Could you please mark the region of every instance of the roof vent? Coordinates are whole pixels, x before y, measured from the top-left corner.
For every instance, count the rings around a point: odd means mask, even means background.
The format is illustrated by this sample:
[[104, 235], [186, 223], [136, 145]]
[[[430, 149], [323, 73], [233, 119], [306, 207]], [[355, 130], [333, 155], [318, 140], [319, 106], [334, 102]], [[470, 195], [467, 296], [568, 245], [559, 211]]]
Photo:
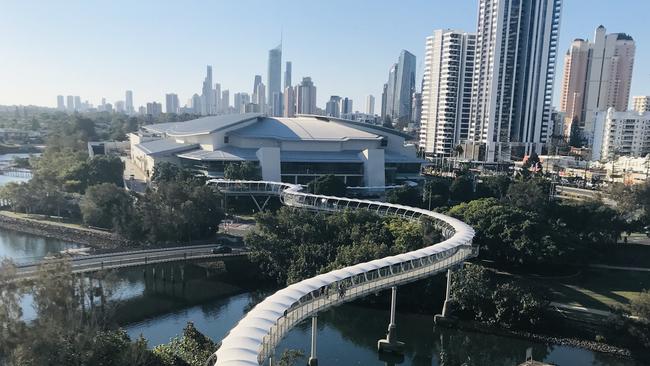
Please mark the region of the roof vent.
[[330, 119], [326, 117], [320, 116], [315, 116], [316, 119], [319, 120], [327, 122], [330, 122]]

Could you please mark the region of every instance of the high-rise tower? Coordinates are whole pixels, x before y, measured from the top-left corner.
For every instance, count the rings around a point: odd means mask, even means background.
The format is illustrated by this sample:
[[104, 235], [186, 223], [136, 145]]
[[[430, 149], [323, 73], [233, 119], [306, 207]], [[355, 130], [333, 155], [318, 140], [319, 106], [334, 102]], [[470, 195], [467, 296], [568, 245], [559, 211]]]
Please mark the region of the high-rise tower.
[[477, 35], [455, 30], [435, 30], [432, 36], [426, 38], [425, 59], [422, 93], [422, 111], [420, 123], [420, 148], [426, 155], [445, 156], [451, 156], [456, 145], [468, 138], [470, 108], [476, 39]]
[[551, 107], [561, 7], [561, 0], [479, 0], [479, 6], [476, 54], [470, 120], [469, 139], [473, 141], [470, 157], [490, 162], [520, 158], [533, 151], [540, 152], [551, 132]]
[[282, 102], [281, 79], [281, 72], [282, 52], [281, 45], [279, 45], [269, 51], [267, 81], [267, 85], [268, 91], [267, 96], [269, 100], [270, 111], [272, 116], [282, 116]]

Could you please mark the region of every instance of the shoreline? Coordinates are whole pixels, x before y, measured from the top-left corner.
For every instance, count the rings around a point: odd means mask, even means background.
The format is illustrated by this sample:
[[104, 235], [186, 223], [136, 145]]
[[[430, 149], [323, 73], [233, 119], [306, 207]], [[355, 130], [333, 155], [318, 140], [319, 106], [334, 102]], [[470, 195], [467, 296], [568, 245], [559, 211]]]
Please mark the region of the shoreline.
[[541, 343], [548, 344], [572, 347], [610, 355], [624, 359], [628, 359], [635, 360], [630, 349], [620, 347], [609, 344], [584, 339], [550, 335], [541, 333], [534, 333], [526, 331], [511, 330], [487, 325], [479, 322], [454, 318], [447, 318], [439, 326], [485, 334], [528, 340]]
[[142, 247], [143, 245], [121, 238], [109, 232], [104, 232], [96, 230], [85, 230], [61, 225], [57, 225], [36, 220], [9, 216], [0, 212], [0, 228], [22, 233], [54, 239], [70, 242], [91, 248], [97, 250], [112, 250], [120, 248], [135, 248]]

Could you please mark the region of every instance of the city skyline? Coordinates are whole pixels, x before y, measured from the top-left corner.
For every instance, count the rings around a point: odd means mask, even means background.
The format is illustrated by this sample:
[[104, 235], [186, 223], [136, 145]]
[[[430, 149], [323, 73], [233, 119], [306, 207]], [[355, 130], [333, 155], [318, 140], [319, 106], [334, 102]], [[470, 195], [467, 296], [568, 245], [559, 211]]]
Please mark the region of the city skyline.
[[[188, 30], [177, 26], [163, 28], [160, 22], [177, 14], [164, 6], [151, 10], [163, 20], [144, 20], [131, 15], [120, 18], [109, 9], [96, 29], [82, 28], [91, 25], [93, 7], [83, 3], [76, 7], [67, 7], [65, 12], [45, 2], [36, 12], [29, 13], [35, 4], [8, 4], [0, 17], [0, 31], [13, 36], [0, 41], [0, 46], [15, 51], [0, 60], [0, 78], [13, 88], [0, 88], [0, 104], [29, 104], [56, 107], [56, 95], [80, 95], [96, 106], [104, 96], [110, 102], [124, 100], [124, 90], [133, 90], [135, 107], [154, 101], [164, 102], [165, 94], [176, 93], [182, 102], [201, 90], [195, 86], [203, 80], [206, 65], [213, 65], [215, 82], [234, 92], [250, 92], [250, 79], [257, 74], [266, 75], [268, 50], [277, 45], [283, 32], [283, 60], [292, 60], [294, 85], [303, 77], [310, 76], [319, 89], [317, 105], [323, 108], [330, 95], [344, 95], [361, 102], [354, 105], [363, 112], [367, 95], [381, 96], [383, 83], [396, 55], [404, 48], [417, 57], [416, 83], [419, 89], [423, 68], [424, 40], [433, 30], [448, 28], [471, 30], [476, 27], [478, 0], [461, 0], [452, 4], [413, 4], [409, 7], [418, 11], [394, 10], [386, 3], [372, 4], [351, 4], [353, 13], [362, 9], [373, 15], [372, 21], [360, 21], [358, 17], [343, 15], [327, 22], [316, 19], [299, 19], [301, 14], [326, 11], [325, 4], [306, 4], [297, 8], [292, 1], [278, 2], [263, 21], [269, 31], [262, 34], [251, 29], [232, 39], [217, 36], [236, 23], [221, 13], [229, 14], [240, 8], [266, 4], [251, 0], [242, 4], [220, 3], [216, 18], [225, 22], [206, 34], [196, 35], [196, 40], [187, 38], [199, 30], [206, 32], [208, 25], [201, 22], [207, 15], [197, 13]], [[575, 38], [591, 38], [594, 28], [603, 23], [610, 32], [624, 32], [633, 36], [637, 42], [637, 66], [634, 71], [631, 95], [650, 94], [644, 85], [650, 82], [650, 74], [643, 61], [650, 58], [650, 51], [644, 47], [645, 34], [640, 17], [647, 5], [624, 0], [616, 10], [634, 7], [638, 12], [626, 12], [626, 17], [618, 17], [604, 4], [596, 4], [583, 0], [564, 3], [558, 48], [562, 54]], [[183, 50], [179, 55], [142, 46], [142, 40], [137, 37], [128, 38], [129, 24], [143, 36], [171, 37], [171, 45]], [[345, 33], [348, 37], [337, 43], [337, 53], [317, 46], [332, 33]], [[398, 33], [378, 26], [382, 19], [409, 19], [409, 24]], [[99, 37], [115, 30], [123, 46], [114, 49], [102, 46], [106, 39]], [[187, 49], [196, 50], [196, 43], [207, 36], [215, 47], [202, 47], [187, 58]], [[335, 28], [353, 20], [357, 31], [352, 34]], [[556, 79], [554, 105], [559, 106], [559, 80]], [[72, 44], [61, 44], [67, 39], [76, 39]], [[31, 46], [37, 42], [43, 46], [37, 49]], [[563, 64], [560, 58], [557, 67], [561, 71]], [[57, 45], [65, 52], [53, 51]], [[133, 13], [144, 5], [136, 4]], [[349, 58], [356, 53], [363, 57]], [[78, 42], [85, 47], [73, 47]], [[43, 59], [50, 63], [44, 68]], [[313, 27], [303, 27], [314, 22]]]

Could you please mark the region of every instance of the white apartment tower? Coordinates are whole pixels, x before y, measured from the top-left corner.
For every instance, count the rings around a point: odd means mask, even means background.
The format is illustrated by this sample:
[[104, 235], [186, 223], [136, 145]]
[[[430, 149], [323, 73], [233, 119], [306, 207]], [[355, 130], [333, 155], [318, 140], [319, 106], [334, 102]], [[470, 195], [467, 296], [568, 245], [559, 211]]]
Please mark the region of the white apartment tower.
[[639, 113], [644, 113], [650, 111], [650, 96], [634, 96], [633, 99], [633, 110]]
[[479, 0], [479, 6], [475, 65], [471, 106], [469, 138], [472, 142], [470, 154], [472, 158], [490, 162], [517, 159], [533, 151], [540, 152], [551, 132], [551, 107], [561, 9], [561, 0]]
[[650, 153], [650, 112], [641, 113], [634, 111], [628, 111], [618, 112], [612, 107], [605, 112], [601, 111], [596, 114], [593, 145], [592, 152], [592, 160], [614, 160], [620, 156], [644, 157]]
[[476, 35], [460, 31], [449, 30], [435, 30], [432, 36], [427, 37], [425, 51], [425, 65], [423, 78], [421, 127], [420, 132], [420, 148], [427, 156], [451, 156], [456, 145], [468, 138], [470, 118], [470, 106], [474, 66], [474, 59], [476, 40]]

